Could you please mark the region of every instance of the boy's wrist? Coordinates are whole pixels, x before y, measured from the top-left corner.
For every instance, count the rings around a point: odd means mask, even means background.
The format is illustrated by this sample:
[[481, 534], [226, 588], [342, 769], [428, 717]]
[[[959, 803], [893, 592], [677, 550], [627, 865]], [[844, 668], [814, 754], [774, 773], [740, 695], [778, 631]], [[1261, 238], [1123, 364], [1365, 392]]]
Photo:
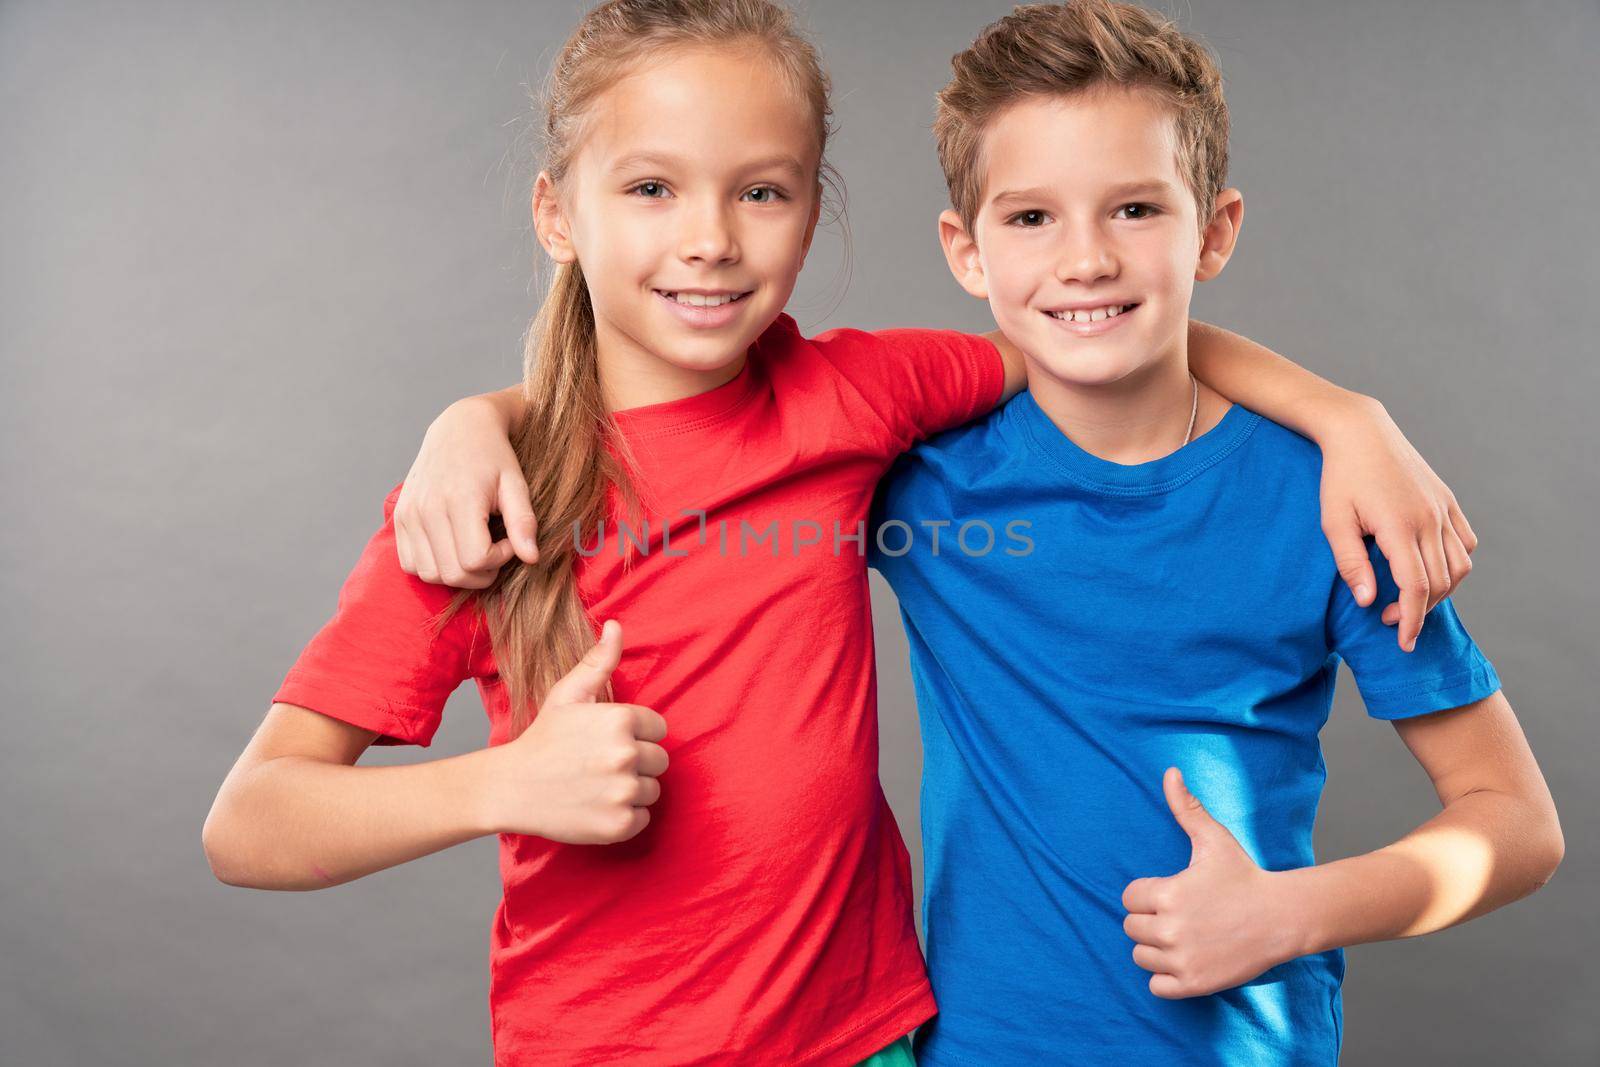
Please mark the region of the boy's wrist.
[[512, 396], [517, 390], [510, 389], [464, 397], [450, 404], [443, 415], [459, 415], [473, 421], [488, 420], [508, 436], [521, 404], [520, 395]]
[[1317, 869], [1315, 866], [1272, 873], [1275, 904], [1269, 911], [1277, 916], [1277, 927], [1279, 932], [1278, 953], [1281, 962], [1320, 952], [1336, 946], [1328, 942]]

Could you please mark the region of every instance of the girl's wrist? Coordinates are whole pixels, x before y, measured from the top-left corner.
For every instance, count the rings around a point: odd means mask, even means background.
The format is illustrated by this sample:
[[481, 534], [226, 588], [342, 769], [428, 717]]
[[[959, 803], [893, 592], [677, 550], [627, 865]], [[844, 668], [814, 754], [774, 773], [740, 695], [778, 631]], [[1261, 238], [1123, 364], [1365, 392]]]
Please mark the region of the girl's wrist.
[[1330, 387], [1337, 391], [1324, 400], [1317, 402], [1318, 414], [1313, 421], [1313, 438], [1318, 445], [1324, 448], [1355, 435], [1370, 436], [1376, 428], [1393, 424], [1382, 402], [1375, 397], [1337, 387]]
[[464, 777], [462, 794], [465, 799], [465, 816], [472, 831], [479, 837], [500, 834], [503, 830], [505, 823], [498, 806], [498, 797], [502, 794], [496, 783], [503, 757], [503, 746], [490, 746], [466, 754], [463, 758]]

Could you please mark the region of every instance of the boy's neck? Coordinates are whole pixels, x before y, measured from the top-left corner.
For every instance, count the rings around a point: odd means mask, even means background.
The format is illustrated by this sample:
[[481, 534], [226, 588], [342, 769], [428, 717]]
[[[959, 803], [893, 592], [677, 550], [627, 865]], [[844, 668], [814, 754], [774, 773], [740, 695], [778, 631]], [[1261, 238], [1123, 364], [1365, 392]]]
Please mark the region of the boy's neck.
[[1031, 358], [1027, 359], [1028, 387], [1035, 402], [1062, 434], [1087, 453], [1116, 464], [1134, 465], [1157, 460], [1183, 447], [1192, 411], [1196, 414], [1190, 440], [1196, 439], [1219, 423], [1231, 404], [1209, 387], [1191, 381], [1185, 346], [1179, 345], [1171, 354], [1118, 381], [1101, 385], [1086, 385], [1065, 381], [1051, 374]]

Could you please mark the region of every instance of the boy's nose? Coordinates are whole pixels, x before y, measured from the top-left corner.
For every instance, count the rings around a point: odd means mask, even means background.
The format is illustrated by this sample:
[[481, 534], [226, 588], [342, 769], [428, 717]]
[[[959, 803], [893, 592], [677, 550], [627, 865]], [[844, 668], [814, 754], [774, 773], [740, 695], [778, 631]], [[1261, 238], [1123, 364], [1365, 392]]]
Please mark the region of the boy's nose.
[[1118, 270], [1117, 259], [1109, 243], [1097, 232], [1075, 234], [1066, 240], [1057, 261], [1056, 276], [1061, 283], [1074, 282], [1089, 284], [1105, 278], [1114, 277]]

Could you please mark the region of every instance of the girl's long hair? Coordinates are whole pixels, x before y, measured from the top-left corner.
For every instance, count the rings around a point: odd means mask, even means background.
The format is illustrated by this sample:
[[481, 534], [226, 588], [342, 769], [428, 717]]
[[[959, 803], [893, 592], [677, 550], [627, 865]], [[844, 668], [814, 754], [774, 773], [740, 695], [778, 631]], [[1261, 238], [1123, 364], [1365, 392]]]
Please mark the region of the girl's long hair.
[[[595, 321], [581, 264], [557, 264], [545, 299], [527, 335], [524, 363], [525, 418], [512, 432], [512, 444], [530, 489], [531, 504], [538, 521], [538, 562], [530, 566], [513, 556], [486, 590], [460, 590], [439, 617], [439, 627], [473, 599], [483, 609], [498, 670], [510, 700], [512, 737], [526, 729], [549, 687], [570, 669], [594, 641], [594, 629], [577, 591], [575, 531], [590, 531], [606, 517], [609, 487], [615, 486], [630, 513], [637, 505], [627, 448], [603, 402], [598, 370]], [[692, 45], [759, 46], [806, 102], [814, 116], [820, 163], [818, 182], [837, 189], [838, 178], [824, 158], [831, 127], [830, 84], [814, 48], [796, 26], [791, 11], [770, 0], [610, 0], [586, 14], [552, 66], [543, 101], [544, 168], [559, 191], [568, 174], [592, 103], [627, 67], [664, 49]], [[505, 535], [496, 518], [496, 538]]]

